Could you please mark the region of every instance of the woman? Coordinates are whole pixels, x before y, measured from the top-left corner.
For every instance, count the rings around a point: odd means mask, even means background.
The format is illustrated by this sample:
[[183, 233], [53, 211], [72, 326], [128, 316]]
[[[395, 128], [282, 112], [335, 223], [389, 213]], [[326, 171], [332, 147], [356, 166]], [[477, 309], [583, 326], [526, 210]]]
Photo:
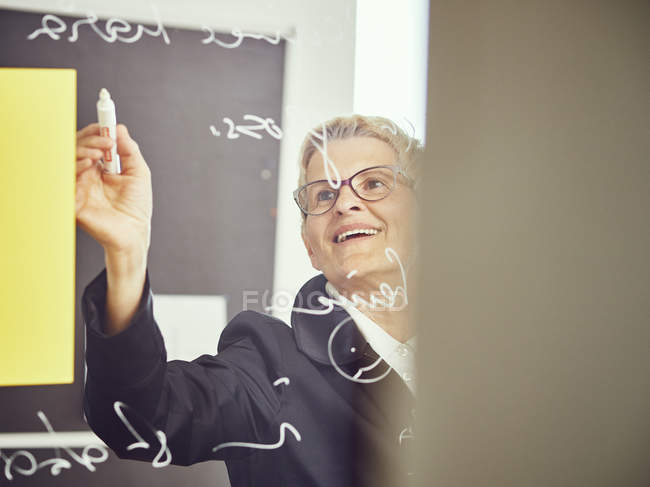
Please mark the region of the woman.
[[164, 345], [153, 318], [153, 301], [146, 269], [152, 207], [150, 171], [125, 126], [118, 126], [118, 149], [124, 169], [121, 175], [103, 174], [96, 163], [111, 141], [99, 136], [95, 123], [78, 132], [77, 222], [104, 247], [106, 267], [85, 289], [82, 308], [87, 330], [87, 376], [84, 405], [90, 427], [121, 457], [152, 461], [156, 467], [172, 463], [185, 465], [210, 459], [225, 459], [233, 487], [255, 485], [310, 486], [398, 485], [409, 479], [408, 450], [414, 417], [413, 332], [409, 326], [407, 270], [412, 264], [415, 162], [422, 149], [391, 122], [383, 118], [353, 116], [333, 119], [308, 134], [301, 150], [300, 183], [293, 195], [303, 215], [302, 237], [313, 266], [322, 273], [306, 283], [296, 297], [290, 327], [275, 318], [247, 310], [237, 315], [221, 333], [218, 356], [204, 355], [191, 362], [166, 361]]

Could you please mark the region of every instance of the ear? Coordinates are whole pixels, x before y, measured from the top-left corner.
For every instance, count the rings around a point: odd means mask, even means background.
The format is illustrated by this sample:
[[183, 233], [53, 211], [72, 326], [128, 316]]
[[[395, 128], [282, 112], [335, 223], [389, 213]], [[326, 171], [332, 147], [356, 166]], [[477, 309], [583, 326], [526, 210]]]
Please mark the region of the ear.
[[318, 258], [315, 254], [309, 241], [304, 229], [304, 224], [301, 232], [301, 236], [309, 257], [314, 268], [319, 271], [321, 270], [318, 260]]

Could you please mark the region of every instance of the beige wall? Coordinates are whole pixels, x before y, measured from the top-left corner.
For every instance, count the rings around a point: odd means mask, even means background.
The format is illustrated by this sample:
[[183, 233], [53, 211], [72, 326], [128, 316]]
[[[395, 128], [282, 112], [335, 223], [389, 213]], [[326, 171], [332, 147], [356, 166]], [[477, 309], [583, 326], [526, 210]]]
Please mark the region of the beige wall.
[[420, 404], [418, 410], [419, 486], [650, 486], [650, 28], [650, 3], [646, 1], [516, 1], [454, 2], [431, 0], [427, 137], [428, 151], [422, 242], [426, 263], [421, 280], [420, 337]]

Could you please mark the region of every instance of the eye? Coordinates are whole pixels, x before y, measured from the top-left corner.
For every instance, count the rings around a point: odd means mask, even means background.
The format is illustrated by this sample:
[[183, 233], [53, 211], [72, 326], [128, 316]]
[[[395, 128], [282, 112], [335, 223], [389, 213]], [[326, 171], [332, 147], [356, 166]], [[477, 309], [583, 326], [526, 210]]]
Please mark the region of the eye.
[[327, 201], [332, 200], [335, 196], [335, 195], [334, 191], [330, 190], [322, 190], [317, 193], [316, 198], [317, 201]]
[[383, 189], [386, 185], [385, 184], [382, 180], [375, 178], [368, 178], [364, 183], [364, 189], [368, 191], [379, 190]]

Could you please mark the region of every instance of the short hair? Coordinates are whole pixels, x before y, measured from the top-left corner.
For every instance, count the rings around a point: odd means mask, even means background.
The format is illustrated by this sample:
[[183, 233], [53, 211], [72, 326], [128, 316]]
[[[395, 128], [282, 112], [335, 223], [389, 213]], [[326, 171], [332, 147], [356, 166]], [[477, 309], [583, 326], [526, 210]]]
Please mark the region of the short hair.
[[306, 184], [306, 173], [309, 162], [314, 153], [320, 150], [324, 137], [328, 141], [348, 139], [354, 137], [370, 137], [378, 139], [386, 143], [396, 152], [397, 158], [396, 163], [402, 167], [410, 179], [417, 182], [419, 175], [419, 162], [424, 149], [420, 141], [407, 135], [398, 125], [388, 118], [376, 116], [365, 116], [354, 114], [349, 116], [341, 116], [333, 118], [321, 124], [313, 129], [306, 135], [301, 148], [299, 161], [300, 167], [298, 186]]

